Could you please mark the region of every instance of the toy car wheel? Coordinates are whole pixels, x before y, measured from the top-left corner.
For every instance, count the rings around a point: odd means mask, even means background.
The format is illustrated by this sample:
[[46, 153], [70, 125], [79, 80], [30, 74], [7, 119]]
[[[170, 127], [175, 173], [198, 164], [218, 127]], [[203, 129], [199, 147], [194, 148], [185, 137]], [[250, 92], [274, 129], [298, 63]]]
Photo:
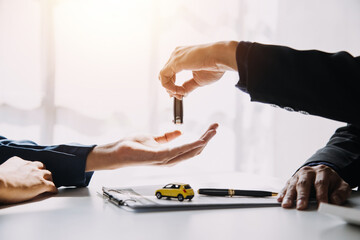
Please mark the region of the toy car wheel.
[[179, 194], [177, 197], [179, 201], [183, 201], [184, 199], [183, 195]]
[[162, 198], [162, 194], [159, 192], [157, 192], [156, 195], [157, 198], [160, 199]]
[[188, 197], [189, 201], [191, 201], [193, 197], [189, 197], [189, 199]]

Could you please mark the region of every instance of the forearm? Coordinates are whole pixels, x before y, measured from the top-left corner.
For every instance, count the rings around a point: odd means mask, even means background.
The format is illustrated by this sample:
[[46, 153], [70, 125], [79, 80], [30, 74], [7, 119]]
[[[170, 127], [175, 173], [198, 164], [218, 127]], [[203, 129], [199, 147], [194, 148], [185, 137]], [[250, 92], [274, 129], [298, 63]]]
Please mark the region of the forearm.
[[8, 189], [6, 187], [4, 179], [0, 176], [0, 204], [4, 203], [7, 195], [8, 195]]
[[80, 187], [87, 186], [91, 178], [92, 172], [85, 172], [85, 168], [87, 156], [94, 146], [88, 146], [71, 144], [65, 145], [41, 146], [29, 141], [16, 141], [7, 139], [2, 137], [0, 140], [0, 163], [2, 163], [14, 156], [31, 161], [39, 161], [43, 163], [49, 171], [51, 171], [53, 175], [53, 180], [57, 187], [62, 186], [76, 186]]
[[226, 41], [222, 42], [218, 42], [213, 45], [215, 56], [215, 61], [218, 66], [219, 69], [227, 70], [238, 71], [238, 68], [236, 60], [236, 50], [238, 45], [238, 41]]
[[[0, 173], [0, 203], [1, 203], [4, 197], [5, 195], [6, 197], [6, 188], [5, 184], [6, 186], [5, 182], [6, 182], [2, 173]], [[0, 166], [1, 168], [1, 164]]]
[[86, 161], [86, 165], [85, 170], [86, 172], [100, 170], [110, 170], [119, 167], [119, 162], [116, 162], [115, 150], [116, 144], [114, 143], [104, 145], [100, 146], [96, 146], [89, 154]]

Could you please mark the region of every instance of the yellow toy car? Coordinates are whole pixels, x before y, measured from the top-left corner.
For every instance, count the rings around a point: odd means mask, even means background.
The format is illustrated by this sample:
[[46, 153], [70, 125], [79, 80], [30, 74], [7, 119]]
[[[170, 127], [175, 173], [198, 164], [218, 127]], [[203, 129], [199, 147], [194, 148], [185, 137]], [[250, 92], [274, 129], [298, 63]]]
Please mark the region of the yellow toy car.
[[166, 185], [161, 189], [156, 190], [155, 195], [158, 199], [161, 199], [163, 197], [172, 198], [176, 198], [180, 201], [184, 201], [182, 200], [187, 199], [191, 200], [194, 196], [194, 192], [190, 185], [189, 184], [177, 183], [171, 183]]

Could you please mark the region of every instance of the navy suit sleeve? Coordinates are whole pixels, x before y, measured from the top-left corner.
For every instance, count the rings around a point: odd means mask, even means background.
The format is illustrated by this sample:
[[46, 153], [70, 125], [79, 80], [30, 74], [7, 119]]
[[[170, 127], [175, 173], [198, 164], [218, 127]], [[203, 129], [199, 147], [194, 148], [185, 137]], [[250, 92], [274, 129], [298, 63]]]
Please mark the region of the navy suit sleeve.
[[25, 160], [42, 162], [48, 170], [52, 172], [53, 180], [57, 187], [64, 186], [70, 186], [83, 187], [88, 185], [93, 172], [85, 172], [86, 160], [89, 153], [95, 146], [83, 146], [75, 144], [46, 146], [41, 146], [31, 141], [18, 141], [10, 140], [0, 136], [0, 164], [1, 164], [10, 158], [16, 156]]
[[287, 47], [245, 42], [240, 42], [237, 48], [237, 62], [240, 78], [237, 87], [244, 91], [249, 93], [252, 101], [274, 104], [283, 107], [290, 107], [296, 111], [303, 111], [315, 115], [352, 124], [360, 125], [360, 109], [357, 104], [360, 103], [360, 57], [354, 57], [347, 52], [327, 53], [315, 50], [304, 51], [300, 51]]

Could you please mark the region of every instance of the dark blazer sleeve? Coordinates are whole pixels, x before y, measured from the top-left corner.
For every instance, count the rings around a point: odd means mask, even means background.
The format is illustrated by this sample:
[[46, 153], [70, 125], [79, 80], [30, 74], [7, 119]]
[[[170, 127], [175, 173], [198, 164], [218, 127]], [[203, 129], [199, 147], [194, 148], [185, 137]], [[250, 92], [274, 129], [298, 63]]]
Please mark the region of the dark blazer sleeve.
[[353, 187], [360, 186], [360, 128], [354, 125], [348, 125], [345, 127], [339, 128], [331, 138], [325, 147], [319, 150], [311, 157], [307, 160], [304, 166], [312, 163], [324, 163], [330, 166], [334, 166], [334, 168], [343, 179]]
[[334, 168], [344, 180], [354, 187], [360, 185], [360, 106], [360, 57], [353, 57], [348, 52], [328, 53], [315, 50], [301, 51], [282, 46], [276, 46], [245, 42], [240, 42], [237, 48], [236, 56], [240, 79], [236, 86], [249, 94], [252, 101], [274, 104], [283, 108], [350, 123], [348, 126], [338, 129], [326, 146], [314, 154], [304, 165], [326, 164]]
[[237, 48], [237, 63], [239, 71], [240, 79], [237, 85], [241, 90], [249, 93], [251, 100], [265, 103], [269, 103], [310, 114], [357, 125], [360, 126], [360, 57], [353, 57], [348, 52], [328, 53], [315, 50], [304, 51], [300, 51], [287, 47], [245, 42], [240, 42]]
[[10, 158], [16, 156], [25, 160], [42, 162], [48, 170], [52, 172], [53, 180], [57, 187], [64, 186], [70, 186], [83, 187], [88, 185], [93, 172], [85, 172], [86, 160], [89, 153], [95, 146], [83, 146], [75, 144], [70, 144], [47, 146], [41, 146], [31, 141], [16, 141], [7, 139], [4, 137], [0, 136], [0, 164], [1, 164]]

